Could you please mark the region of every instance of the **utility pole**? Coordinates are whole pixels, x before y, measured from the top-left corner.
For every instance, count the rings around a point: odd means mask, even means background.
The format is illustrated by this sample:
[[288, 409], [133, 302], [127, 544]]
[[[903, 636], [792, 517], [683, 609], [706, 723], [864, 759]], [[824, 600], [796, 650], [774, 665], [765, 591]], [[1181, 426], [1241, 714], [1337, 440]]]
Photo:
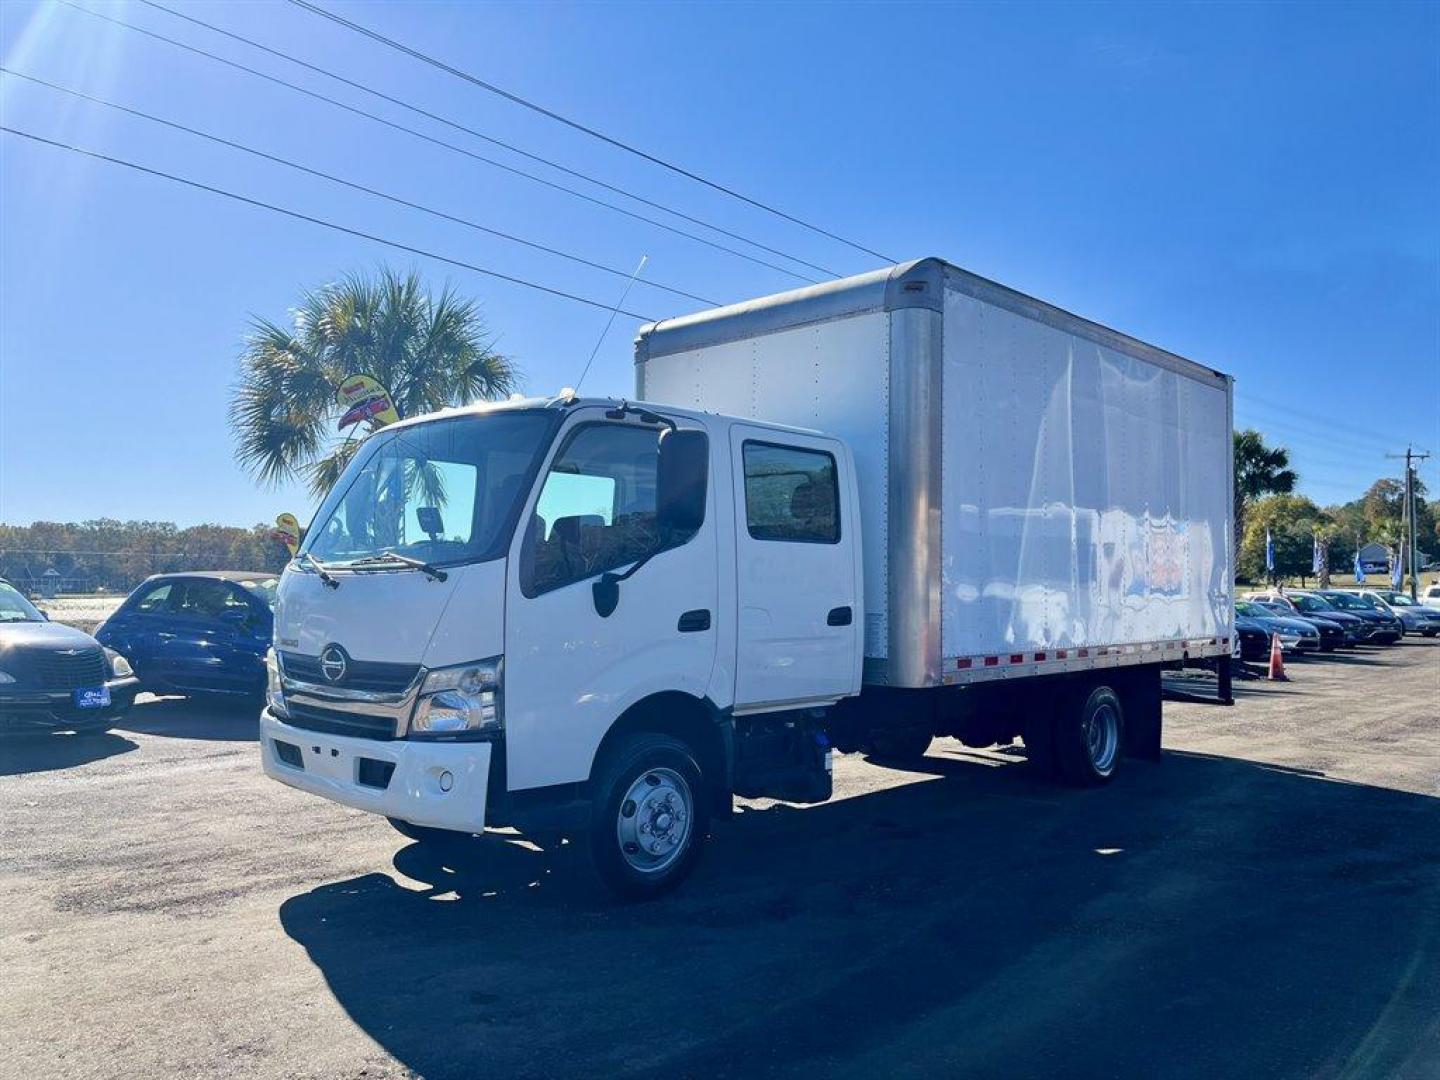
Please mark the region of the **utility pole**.
[[[1410, 596], [1412, 601], [1418, 601], [1417, 534], [1415, 501], [1415, 463], [1429, 458], [1430, 452], [1415, 452], [1412, 446], [1408, 446], [1403, 458], [1405, 463], [1404, 490], [1402, 513], [1402, 545], [1408, 542], [1409, 552], [1410, 586]], [[1400, 459], [1403, 455], [1387, 453], [1386, 458]]]

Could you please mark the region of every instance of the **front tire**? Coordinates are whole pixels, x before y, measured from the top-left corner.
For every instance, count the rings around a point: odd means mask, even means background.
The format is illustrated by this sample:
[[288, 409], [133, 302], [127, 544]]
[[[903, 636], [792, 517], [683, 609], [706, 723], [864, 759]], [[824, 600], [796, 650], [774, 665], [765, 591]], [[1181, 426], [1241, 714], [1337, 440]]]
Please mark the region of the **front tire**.
[[639, 900], [654, 898], [679, 885], [695, 867], [709, 830], [709, 809], [702, 774], [690, 748], [672, 737], [653, 733], [640, 733], [624, 737], [608, 751], [596, 770], [588, 845], [591, 865], [598, 880], [624, 899]]
[[1078, 786], [1096, 786], [1109, 782], [1119, 765], [1124, 745], [1124, 713], [1118, 696], [1109, 686], [1098, 686], [1070, 697], [1065, 714], [1058, 719], [1055, 730], [1055, 753], [1060, 775], [1066, 782]]

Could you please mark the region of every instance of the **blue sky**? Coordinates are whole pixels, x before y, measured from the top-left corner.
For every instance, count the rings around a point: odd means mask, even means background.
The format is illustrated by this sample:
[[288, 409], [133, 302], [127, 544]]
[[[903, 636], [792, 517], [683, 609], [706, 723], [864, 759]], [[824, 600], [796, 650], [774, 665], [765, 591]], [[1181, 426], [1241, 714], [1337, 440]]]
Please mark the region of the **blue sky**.
[[[1237, 376], [1237, 420], [1290, 447], [1306, 493], [1323, 503], [1347, 500], [1397, 465], [1382, 456], [1408, 443], [1440, 451], [1440, 5], [1024, 5], [334, 4], [332, 9], [897, 259], [933, 254]], [[606, 314], [56, 150], [0, 135], [0, 522], [108, 517], [249, 524], [290, 509], [305, 521], [314, 505], [300, 487], [262, 490], [236, 466], [224, 413], [249, 314], [282, 319], [301, 289], [389, 261], [481, 298], [491, 327], [538, 394], [573, 383], [604, 324]], [[629, 267], [648, 254], [646, 276], [727, 303], [793, 286], [796, 279], [581, 202], [57, 4], [12, 2], [0, 6], [0, 50], [5, 66], [224, 136], [611, 265]], [[859, 272], [880, 262], [633, 158], [284, 3], [165, 3], [839, 273]], [[142, 163], [609, 303], [622, 281], [7, 77], [0, 81], [4, 124]], [[80, 2], [517, 165], [520, 159], [138, 3]], [[634, 321], [618, 318], [584, 386], [586, 391], [628, 394]], [[639, 285], [626, 306], [649, 316], [677, 315], [698, 305]], [[1422, 474], [1440, 492], [1435, 457]]]

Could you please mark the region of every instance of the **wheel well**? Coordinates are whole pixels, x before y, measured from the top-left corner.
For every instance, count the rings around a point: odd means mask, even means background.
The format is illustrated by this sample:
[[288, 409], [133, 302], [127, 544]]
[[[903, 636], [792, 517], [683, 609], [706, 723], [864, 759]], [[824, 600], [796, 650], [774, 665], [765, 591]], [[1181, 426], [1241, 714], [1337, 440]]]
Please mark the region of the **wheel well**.
[[616, 741], [631, 733], [646, 732], [666, 734], [684, 743], [692, 749], [710, 792], [718, 805], [728, 808], [731, 792], [730, 741], [725, 719], [712, 703], [678, 691], [655, 694], [631, 706], [612, 725], [599, 746], [591, 770], [592, 779], [596, 767]]

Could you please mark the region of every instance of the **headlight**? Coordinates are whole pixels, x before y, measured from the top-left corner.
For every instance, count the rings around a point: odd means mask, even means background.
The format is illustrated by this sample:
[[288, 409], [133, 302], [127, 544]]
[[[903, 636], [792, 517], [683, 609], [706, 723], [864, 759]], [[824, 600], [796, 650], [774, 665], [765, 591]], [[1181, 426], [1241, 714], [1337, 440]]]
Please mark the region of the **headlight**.
[[265, 660], [267, 676], [267, 704], [274, 715], [280, 718], [288, 718], [288, 711], [285, 703], [281, 673], [278, 660], [274, 648], [269, 648], [266, 653]]
[[494, 658], [430, 671], [426, 675], [409, 729], [412, 736], [422, 738], [466, 737], [471, 738], [494, 738], [503, 730], [503, 714], [501, 696], [501, 658]]

